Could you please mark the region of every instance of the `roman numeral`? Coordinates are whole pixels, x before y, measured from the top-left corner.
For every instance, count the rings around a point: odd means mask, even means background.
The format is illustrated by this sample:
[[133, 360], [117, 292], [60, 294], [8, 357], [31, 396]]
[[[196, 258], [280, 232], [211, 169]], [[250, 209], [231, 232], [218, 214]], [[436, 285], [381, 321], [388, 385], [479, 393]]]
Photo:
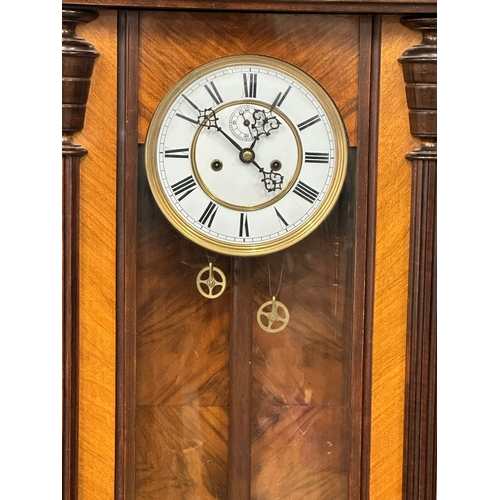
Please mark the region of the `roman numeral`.
[[296, 194], [301, 197], [308, 202], [313, 203], [316, 199], [319, 194], [319, 192], [309, 186], [301, 181], [299, 182], [293, 191]]
[[217, 211], [218, 207], [216, 204], [211, 201], [210, 201], [207, 207], [203, 213], [199, 220], [199, 222], [206, 226], [210, 228], [212, 224]]
[[277, 207], [274, 207], [276, 214], [279, 220], [286, 226], [288, 226], [288, 223], [276, 208]]
[[180, 202], [183, 199], [198, 187], [192, 175], [191, 175], [177, 182], [171, 186], [173, 192], [177, 197]]
[[244, 89], [244, 93], [245, 97], [257, 98], [256, 97], [257, 85], [257, 74], [248, 74], [244, 73], [243, 76]]
[[176, 117], [177, 116], [192, 123], [196, 125], [198, 125], [198, 121], [195, 119], [193, 119], [184, 115], [180, 113], [176, 113]]
[[204, 85], [205, 88], [212, 98], [217, 105], [221, 104], [223, 101], [214, 83], [215, 82], [210, 82], [210, 87], [208, 84]]
[[282, 96], [281, 92], [280, 92], [273, 103], [270, 109], [271, 112], [275, 107], [280, 107], [287, 96], [291, 88], [291, 86], [290, 85]]
[[305, 152], [305, 163], [329, 163], [329, 153], [309, 152]]
[[179, 148], [181, 149], [177, 149], [165, 150], [164, 153], [165, 158], [183, 158], [187, 159], [188, 158], [188, 154], [189, 148]]
[[317, 115], [314, 116], [297, 125], [300, 131], [302, 131], [305, 129], [318, 122], [321, 120], [319, 116]]
[[242, 213], [241, 212], [240, 217], [239, 236], [241, 237], [246, 236], [244, 237], [249, 237], [249, 231], [247, 214], [246, 213]]

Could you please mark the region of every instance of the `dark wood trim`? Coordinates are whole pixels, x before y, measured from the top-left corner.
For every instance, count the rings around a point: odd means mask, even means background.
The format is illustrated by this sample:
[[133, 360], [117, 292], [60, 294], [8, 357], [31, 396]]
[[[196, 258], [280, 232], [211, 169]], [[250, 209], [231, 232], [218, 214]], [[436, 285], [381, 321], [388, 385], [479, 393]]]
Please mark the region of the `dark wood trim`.
[[62, 378], [63, 393], [62, 424], [62, 494], [64, 500], [76, 500], [78, 496], [78, 462], [79, 386], [79, 205], [80, 183], [80, 160], [88, 151], [73, 141], [73, 134], [83, 129], [87, 102], [94, 63], [98, 53], [92, 45], [76, 35], [76, 26], [82, 22], [90, 22], [98, 17], [98, 13], [94, 11], [63, 9], [62, 14], [62, 170], [63, 238], [62, 242], [63, 270]]
[[63, 353], [63, 433], [62, 437], [63, 453], [62, 467], [63, 471], [63, 500], [76, 500], [78, 485], [78, 452], [79, 360], [79, 223], [79, 188], [80, 156], [69, 155], [63, 158], [63, 276], [63, 337], [62, 341]]
[[139, 68], [139, 11], [118, 11], [118, 99], [117, 176], [117, 260], [116, 341], [116, 421], [115, 466], [115, 500], [134, 500], [135, 494], [135, 413], [136, 400], [135, 377], [136, 353], [136, 258], [137, 240], [136, 236], [138, 157], [138, 90]]
[[360, 45], [358, 119], [358, 143], [356, 209], [355, 257], [354, 286], [355, 294], [353, 317], [353, 331], [362, 331], [364, 336], [352, 336], [361, 343], [353, 345], [352, 386], [353, 409], [357, 401], [362, 401], [358, 415], [353, 416], [353, 425], [351, 462], [360, 464], [360, 477], [352, 476], [350, 486], [350, 499], [369, 499], [369, 493], [371, 407], [373, 313], [374, 295], [375, 238], [377, 191], [377, 171], [380, 63], [381, 51], [381, 20], [380, 16], [362, 15], [360, 19]]
[[359, 2], [350, 0], [276, 0], [272, 2], [263, 0], [242, 1], [230, 0], [219, 0], [211, 2], [204, 0], [68, 0], [69, 4], [93, 6], [94, 7], [126, 8], [174, 10], [180, 9], [187, 10], [208, 10], [258, 12], [332, 13], [371, 14], [404, 14], [437, 12], [437, 2], [431, 0], [407, 1], [394, 0], [380, 1], [369, 1]]
[[228, 435], [228, 498], [236, 500], [251, 500], [251, 466], [252, 366], [252, 353], [253, 325], [252, 304], [247, 298], [252, 296], [252, 259], [234, 258], [232, 266], [232, 284], [231, 325], [229, 339], [229, 404]]
[[402, 18], [401, 23], [408, 28], [422, 31], [422, 42], [406, 51], [400, 59], [405, 79], [411, 134], [421, 140], [421, 146], [406, 156], [413, 164], [410, 240], [410, 254], [406, 373], [403, 500], [436, 500], [436, 453], [437, 339], [436, 312], [437, 307], [436, 286], [436, 209], [437, 187], [437, 20], [434, 16]]
[[80, 157], [88, 152], [73, 141], [73, 134], [83, 129], [92, 73], [95, 60], [99, 55], [96, 49], [89, 43], [76, 34], [76, 28], [79, 23], [92, 21], [98, 17], [98, 12], [90, 10], [63, 8], [62, 13], [62, 150], [64, 155], [74, 154]]

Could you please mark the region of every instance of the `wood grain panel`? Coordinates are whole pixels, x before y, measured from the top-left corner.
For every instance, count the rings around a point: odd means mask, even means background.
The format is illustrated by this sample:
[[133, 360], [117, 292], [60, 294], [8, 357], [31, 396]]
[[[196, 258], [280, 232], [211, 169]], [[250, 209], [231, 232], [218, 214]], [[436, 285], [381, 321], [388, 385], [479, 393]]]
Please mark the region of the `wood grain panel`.
[[[141, 16], [140, 101], [139, 142], [144, 141], [148, 124], [160, 100], [174, 83], [192, 69], [210, 60], [232, 54], [251, 53], [277, 57], [299, 66], [319, 81], [330, 94], [338, 106], [346, 123], [351, 144], [356, 144], [357, 114], [357, 95], [359, 22], [357, 16], [336, 16], [255, 14], [206, 12], [143, 12]], [[185, 27], [189, 26], [188, 37]]]
[[[227, 498], [227, 440], [229, 297], [228, 292], [213, 300], [203, 297], [196, 288], [196, 276], [215, 257], [184, 238], [169, 224], [154, 201], [147, 182], [143, 161], [139, 169], [137, 269], [137, 338], [136, 342], [137, 384], [136, 499], [174, 498]], [[214, 265], [229, 273], [229, 259], [218, 256]]]
[[[310, 405], [282, 406], [264, 406], [255, 411], [255, 423], [259, 433], [255, 435], [252, 453], [257, 457], [252, 459], [253, 471], [253, 499], [272, 499], [283, 498], [294, 500], [347, 499], [348, 481], [344, 461], [346, 450], [337, 444], [341, 441], [343, 415], [339, 406], [314, 406]], [[266, 455], [268, 460], [258, 460]]]
[[137, 460], [136, 483], [137, 493], [134, 500], [148, 500], [223, 499], [227, 498], [227, 409], [218, 407], [172, 406], [140, 406], [137, 410]]
[[276, 298], [288, 307], [291, 319], [283, 331], [275, 333], [265, 332], [254, 322], [252, 367], [253, 373], [252, 424], [252, 498], [281, 498], [317, 500], [327, 498], [348, 499], [350, 424], [349, 404], [350, 396], [352, 313], [352, 290], [349, 284], [353, 272], [352, 249], [352, 235], [354, 225], [345, 202], [354, 203], [352, 191], [344, 191], [338, 206], [318, 229], [303, 241], [286, 251], [254, 262], [253, 285], [254, 311], [280, 289]]
[[116, 242], [117, 246], [116, 273], [116, 388], [117, 386], [115, 425], [116, 431], [115, 472], [115, 499], [133, 498], [135, 491], [135, 413], [136, 391], [135, 379], [136, 365], [136, 305], [137, 203], [139, 158], [137, 136], [138, 98], [138, 76], [139, 12], [133, 11], [118, 11], [117, 28], [117, 55], [119, 71], [117, 77], [117, 198], [116, 202], [117, 222]]
[[370, 500], [399, 500], [402, 494], [402, 474], [406, 336], [411, 188], [411, 166], [405, 158], [406, 153], [418, 144], [410, 135], [402, 69], [398, 61], [402, 52], [419, 41], [419, 36], [402, 28], [397, 16], [385, 16], [383, 21], [380, 112], [380, 138], [379, 145], [377, 235], [373, 354], [372, 421]]
[[231, 298], [231, 325], [229, 347], [229, 371], [230, 377], [228, 451], [228, 497], [240, 500], [249, 500], [251, 496], [251, 433], [252, 353], [253, 338], [252, 333], [253, 318], [252, 295], [252, 277], [253, 259], [237, 258], [232, 260], [231, 279], [232, 283]]
[[74, 136], [77, 141], [88, 149], [88, 154], [81, 162], [81, 229], [80, 292], [81, 309], [80, 322], [80, 441], [79, 464], [79, 500], [109, 500], [113, 499], [114, 475], [115, 354], [115, 259], [116, 217], [115, 213], [116, 183], [115, 167], [116, 131], [116, 14], [111, 11], [101, 11], [98, 19], [76, 31], [98, 48], [100, 55], [95, 64], [94, 75], [91, 85], [84, 131]]

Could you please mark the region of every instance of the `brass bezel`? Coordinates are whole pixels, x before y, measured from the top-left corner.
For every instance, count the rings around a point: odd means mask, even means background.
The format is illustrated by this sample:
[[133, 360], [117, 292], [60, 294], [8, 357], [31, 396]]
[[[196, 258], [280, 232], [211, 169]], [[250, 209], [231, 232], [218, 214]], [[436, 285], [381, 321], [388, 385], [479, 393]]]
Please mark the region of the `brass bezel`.
[[[319, 83], [299, 68], [281, 60], [267, 56], [255, 55], [234, 55], [220, 58], [206, 63], [191, 71], [174, 84], [162, 99], [154, 113], [147, 132], [145, 144], [145, 157], [147, 178], [156, 202], [165, 216], [180, 233], [195, 243], [211, 251], [232, 256], [260, 256], [280, 251], [298, 242], [307, 236], [323, 222], [337, 201], [345, 179], [348, 159], [348, 142], [346, 129], [339, 111], [332, 99]], [[305, 223], [287, 233], [272, 240], [255, 243], [221, 241], [200, 230], [188, 223], [171, 204], [160, 182], [156, 160], [158, 135], [165, 115], [173, 103], [190, 83], [209, 73], [228, 67], [255, 65], [278, 71], [294, 79], [307, 88], [320, 104], [329, 120], [336, 143], [334, 177], [326, 194], [317, 209]]]

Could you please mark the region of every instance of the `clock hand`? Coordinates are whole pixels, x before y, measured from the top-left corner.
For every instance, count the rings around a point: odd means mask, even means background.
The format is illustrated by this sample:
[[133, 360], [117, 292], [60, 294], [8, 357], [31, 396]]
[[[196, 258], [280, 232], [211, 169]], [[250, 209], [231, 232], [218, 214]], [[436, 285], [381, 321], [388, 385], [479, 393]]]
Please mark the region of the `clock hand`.
[[280, 91], [279, 93], [272, 104], [269, 111], [270, 111], [271, 114], [272, 112], [276, 106], [280, 99], [282, 94]]
[[[251, 126], [251, 129], [255, 131], [255, 134], [251, 133], [255, 140], [256, 139], [263, 135], [267, 136], [271, 135], [271, 131], [278, 129], [281, 123], [276, 117], [271, 115], [272, 111], [267, 112], [262, 109], [255, 109], [252, 115], [254, 122]], [[275, 106], [274, 102], [272, 106]]]
[[255, 160], [255, 154], [252, 149], [259, 136], [257, 136], [252, 144], [251, 148], [244, 148], [239, 144], [218, 125], [217, 124], [218, 117], [212, 108], [205, 109], [204, 111], [199, 110], [193, 103], [186, 98], [188, 102], [198, 109], [199, 113], [198, 120], [201, 126], [203, 126], [209, 129], [213, 127], [219, 132], [233, 145], [240, 151], [239, 157], [242, 162], [248, 164], [253, 164], [263, 176], [262, 181], [264, 184], [267, 191], [270, 192], [281, 189], [284, 178], [281, 174], [274, 172], [266, 172]]
[[[219, 126], [217, 126], [215, 127], [218, 132], [219, 132], [230, 142], [241, 152], [244, 151], [244, 148], [239, 144], [230, 136]], [[248, 160], [247, 162], [244, 163], [248, 163]], [[261, 168], [259, 167], [258, 167], [259, 169]]]
[[216, 130], [222, 134], [226, 138], [240, 151], [239, 158], [244, 163], [250, 163], [257, 167], [259, 171], [263, 176], [262, 181], [264, 184], [267, 191], [270, 192], [280, 189], [282, 189], [282, 185], [284, 178], [282, 175], [276, 172], [266, 172], [255, 160], [255, 154], [251, 148], [252, 148], [256, 141], [257, 137], [250, 148], [243, 148], [220, 127], [216, 127]]

